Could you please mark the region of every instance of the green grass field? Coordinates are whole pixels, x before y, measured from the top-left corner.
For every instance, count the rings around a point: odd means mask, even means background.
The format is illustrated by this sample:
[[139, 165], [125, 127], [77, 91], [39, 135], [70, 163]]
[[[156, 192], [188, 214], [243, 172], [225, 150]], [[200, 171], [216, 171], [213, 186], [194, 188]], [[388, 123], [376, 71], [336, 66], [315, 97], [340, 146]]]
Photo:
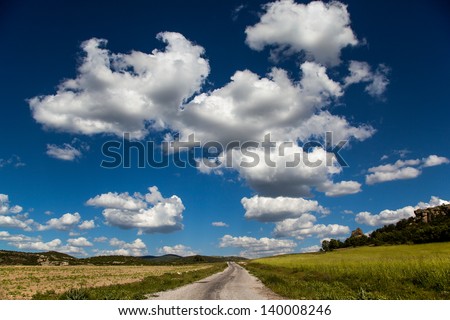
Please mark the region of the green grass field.
[[288, 255], [252, 260], [246, 264], [246, 268], [253, 274], [262, 280], [264, 284], [280, 295], [293, 299], [450, 299], [450, 242], [418, 245], [408, 245], [353, 248], [324, 253], [302, 254]]

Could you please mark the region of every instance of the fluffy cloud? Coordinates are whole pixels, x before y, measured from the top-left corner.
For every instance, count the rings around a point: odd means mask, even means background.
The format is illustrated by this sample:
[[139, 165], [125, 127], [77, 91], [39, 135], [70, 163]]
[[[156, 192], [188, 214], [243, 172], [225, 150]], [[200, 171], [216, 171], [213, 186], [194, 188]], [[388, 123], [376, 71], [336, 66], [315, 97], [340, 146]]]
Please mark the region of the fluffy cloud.
[[212, 224], [211, 225], [215, 227], [229, 227], [229, 225], [224, 222], [219, 221], [217, 222], [212, 222]]
[[25, 231], [31, 231], [34, 223], [33, 219], [28, 219], [28, 213], [20, 214], [23, 210], [22, 206], [16, 205], [11, 206], [9, 196], [5, 194], [0, 194], [0, 227], [13, 228], [21, 229]]
[[64, 143], [61, 147], [53, 144], [47, 144], [47, 155], [56, 159], [67, 161], [73, 161], [82, 156], [82, 152], [89, 150], [89, 146], [85, 143], [81, 142], [78, 138], [74, 138], [71, 143]]
[[[230, 150], [232, 162], [232, 166], [247, 183], [251, 188], [263, 196], [274, 197], [282, 196], [289, 197], [303, 197], [312, 195], [312, 188], [322, 192], [328, 193], [329, 196], [333, 196], [356, 193], [360, 191], [360, 184], [352, 181], [341, 182], [336, 185], [333, 181], [333, 176], [341, 172], [342, 168], [331, 153], [327, 153], [323, 148], [315, 148], [308, 153], [304, 152], [302, 148], [296, 145], [293, 145], [281, 152], [275, 151], [270, 153], [270, 159], [276, 165], [272, 165], [264, 160], [267, 154], [262, 148], [251, 150], [260, 161], [251, 166], [243, 166], [242, 163], [253, 163], [255, 157], [245, 155], [238, 150]], [[222, 163], [226, 163], [227, 155], [220, 158]], [[215, 170], [223, 170], [221, 166]], [[338, 187], [346, 187], [339, 190]]]
[[81, 218], [80, 214], [77, 212], [73, 213], [67, 213], [63, 215], [59, 218], [54, 218], [47, 221], [45, 225], [39, 225], [38, 228], [39, 231], [52, 230], [67, 231], [72, 229], [76, 227], [76, 225], [80, 222]]
[[65, 231], [70, 231], [76, 228], [83, 230], [87, 230], [92, 229], [96, 227], [94, 220], [89, 220], [81, 221], [81, 215], [77, 212], [73, 213], [67, 213], [58, 218], [53, 218], [49, 220], [44, 224], [34, 223], [35, 226], [38, 231], [54, 230]]
[[[204, 143], [209, 139], [220, 142], [224, 149], [232, 141], [249, 141], [262, 142], [266, 133], [270, 133], [271, 140], [279, 142], [276, 147], [281, 147], [280, 141], [291, 142], [291, 147], [285, 148], [283, 152], [272, 150], [270, 156], [276, 163], [276, 167], [266, 166], [263, 160], [253, 167], [241, 166], [242, 160], [251, 161], [249, 157], [242, 155], [241, 150], [232, 149], [226, 150], [218, 157], [223, 164], [225, 159], [233, 158], [233, 163], [227, 167], [236, 170], [252, 189], [263, 195], [276, 196], [311, 196], [311, 187], [334, 196], [360, 192], [360, 184], [353, 182], [335, 187], [329, 177], [341, 171], [336, 162], [318, 167], [308, 167], [302, 162], [294, 167], [286, 167], [287, 162], [292, 162], [298, 154], [303, 155], [303, 149], [297, 145], [298, 139], [305, 142], [313, 138], [323, 137], [325, 131], [331, 131], [336, 142], [343, 140], [357, 140], [362, 141], [372, 136], [376, 132], [372, 127], [364, 125], [357, 127], [351, 125], [345, 118], [333, 115], [329, 112], [321, 109], [329, 103], [330, 99], [338, 97], [342, 94], [339, 84], [328, 78], [324, 68], [314, 63], [307, 62], [302, 64], [303, 79], [298, 83], [293, 83], [288, 77], [286, 71], [274, 68], [267, 78], [261, 78], [249, 71], [238, 72], [232, 77], [232, 81], [221, 88], [198, 96], [185, 106], [178, 128], [185, 140], [189, 133], [195, 132], [195, 139]], [[199, 171], [207, 174], [212, 173], [223, 174], [223, 165], [213, 169], [200, 162]], [[312, 159], [320, 157], [324, 160], [328, 156], [324, 150], [318, 148], [309, 155]], [[266, 153], [261, 147], [253, 150], [261, 161]]]
[[9, 196], [5, 194], [0, 194], [0, 214], [18, 214], [22, 212], [23, 211], [23, 207], [19, 205], [15, 205], [11, 206], [10, 203]]
[[183, 218], [182, 213], [185, 208], [180, 198], [174, 195], [169, 198], [163, 198], [157, 187], [151, 187], [148, 194], [143, 195], [135, 192], [132, 197], [127, 193], [112, 193], [102, 194], [88, 200], [87, 204], [92, 206], [103, 207], [103, 215], [109, 225], [116, 226], [123, 229], [127, 229], [138, 228], [140, 233], [168, 233], [183, 229], [182, 220]]
[[371, 96], [376, 97], [381, 97], [384, 93], [389, 83], [387, 76], [389, 72], [389, 68], [382, 64], [377, 68], [376, 74], [375, 72], [372, 77], [371, 82], [366, 86], [365, 91], [369, 93]]
[[[161, 33], [158, 37], [167, 44], [165, 51], [154, 50], [151, 54], [134, 51], [128, 54], [114, 54], [105, 49], [106, 40], [92, 39], [81, 44], [86, 55], [81, 64], [76, 78], [62, 81], [55, 95], [31, 98], [29, 102], [35, 120], [49, 128], [63, 131], [90, 135], [100, 133], [120, 135], [129, 131], [133, 138], [143, 139], [150, 131], [169, 131], [168, 136], [179, 133], [180, 141], [187, 141], [187, 137], [194, 133], [198, 142], [218, 141], [226, 157], [231, 151], [226, 146], [233, 141], [261, 141], [268, 132], [276, 142], [291, 142], [296, 146], [285, 155], [273, 154], [279, 166], [296, 152], [305, 153], [296, 143], [321, 138], [327, 130], [333, 132], [335, 141], [346, 140], [364, 141], [376, 132], [371, 126], [351, 124], [345, 117], [331, 114], [327, 108], [344, 94], [346, 85], [372, 77], [366, 89], [375, 92], [383, 81], [375, 81], [377, 71], [361, 77], [354, 67], [347, 81], [339, 82], [329, 77], [325, 65], [338, 64], [341, 49], [349, 45], [356, 45], [357, 41], [349, 25], [350, 21], [346, 6], [338, 2], [329, 3], [313, 2], [307, 5], [297, 4], [292, 1], [282, 1], [268, 4], [259, 24], [247, 28], [247, 42], [253, 49], [261, 49], [268, 44], [296, 52], [304, 51], [311, 58], [301, 62], [298, 79], [293, 79], [285, 69], [273, 68], [265, 77], [248, 70], [236, 71], [227, 84], [208, 92], [199, 93], [209, 72], [209, 64], [203, 57], [204, 51], [202, 47], [194, 45], [178, 33]], [[254, 190], [264, 196], [310, 196], [314, 189], [332, 197], [360, 192], [360, 183], [353, 181], [334, 182], [332, 177], [342, 171], [336, 162], [328, 166], [313, 168], [302, 165], [293, 168], [257, 166], [253, 168], [244, 168], [234, 164], [232, 168]], [[145, 212], [149, 202], [131, 195], [109, 193], [92, 200], [92, 205], [104, 207], [104, 214], [110, 224], [131, 228], [137, 226], [145, 232], [152, 232], [146, 225], [149, 214]], [[223, 168], [215, 170], [200, 164], [199, 170], [204, 173], [223, 174]], [[311, 155], [316, 158], [322, 151], [314, 150]], [[142, 207], [125, 209], [124, 205]], [[135, 213], [139, 210], [143, 211], [140, 217]], [[134, 218], [121, 220], [125, 216]], [[261, 156], [263, 150], [256, 150]]]
[[93, 250], [99, 255], [111, 255], [134, 256], [142, 256], [148, 253], [147, 246], [141, 239], [137, 238], [133, 242], [129, 243], [123, 241], [116, 238], [111, 238], [109, 244], [113, 247], [117, 247], [117, 249], [111, 250]]
[[325, 68], [315, 63], [306, 62], [301, 65], [302, 79], [297, 83], [292, 81], [285, 70], [275, 68], [264, 78], [248, 70], [236, 72], [231, 78], [231, 82], [222, 87], [211, 92], [198, 95], [189, 103], [185, 106], [180, 118], [173, 122], [173, 128], [181, 132], [183, 137], [187, 137], [190, 133], [195, 132], [196, 139], [202, 142], [211, 141], [218, 141], [224, 146], [233, 141], [261, 141], [266, 133], [270, 132], [273, 138], [279, 141], [295, 141], [297, 137], [296, 129], [305, 121], [311, 117], [316, 111], [329, 104], [331, 100], [342, 95], [340, 84], [332, 80], [327, 76]]
[[[163, 32], [157, 37], [167, 45], [165, 51], [154, 50], [149, 54], [133, 50], [130, 54], [112, 54], [105, 47], [108, 41], [94, 38], [84, 42], [81, 47], [85, 54], [76, 78], [63, 81], [54, 95], [35, 97], [28, 101], [35, 120], [48, 128], [74, 133], [78, 133], [90, 135], [98, 133], [108, 133], [122, 136], [123, 132], [130, 132], [135, 138], [143, 138], [148, 132], [147, 124], [151, 123], [152, 127], [161, 128], [166, 126], [166, 120], [178, 112], [181, 104], [199, 90], [209, 72], [209, 63], [201, 57], [204, 51], [202, 47], [194, 45], [178, 33]], [[156, 114], [159, 118], [152, 118]]]
[[361, 192], [361, 184], [355, 181], [340, 181], [342, 182], [335, 183], [327, 182], [318, 188], [318, 190], [323, 191], [324, 191], [326, 196], [335, 197], [346, 195], [353, 194]]
[[320, 111], [303, 122], [298, 124], [297, 128], [293, 131], [293, 135], [298, 137], [302, 141], [307, 141], [313, 138], [321, 138], [324, 134], [324, 132], [332, 132], [334, 141], [338, 142], [341, 141], [345, 141], [349, 142], [351, 140], [363, 141], [369, 138], [375, 134], [376, 130], [372, 127], [368, 125], [362, 125], [357, 127], [353, 126], [344, 118], [339, 116], [333, 115], [328, 111]]
[[143, 198], [136, 193], [134, 197], [129, 195], [126, 191], [125, 193], [107, 192], [109, 193], [98, 195], [95, 197], [88, 200], [85, 204], [92, 206], [114, 209], [129, 210], [134, 211], [146, 208], [148, 204], [142, 199]]
[[15, 205], [9, 209], [10, 213], [14, 214], [18, 214], [22, 212], [23, 211], [23, 207], [22, 207], [18, 205]]
[[54, 240], [47, 242], [38, 241], [34, 242], [19, 242], [12, 244], [19, 249], [24, 250], [48, 251], [55, 251], [61, 247], [62, 243], [63, 242], [59, 239], [54, 239]]
[[9, 212], [9, 206], [10, 208], [9, 201], [9, 196], [5, 194], [0, 194], [0, 214], [5, 214]]
[[32, 226], [34, 222], [32, 219], [23, 220], [16, 217], [0, 215], [0, 227], [12, 228], [16, 228], [21, 229], [26, 231], [30, 231], [32, 230]]
[[280, 197], [272, 198], [255, 196], [251, 198], [244, 198], [240, 201], [246, 211], [245, 216], [248, 219], [252, 219], [265, 222], [273, 221], [280, 221], [289, 218], [297, 218], [308, 212], [316, 212], [324, 214], [330, 213], [328, 210], [319, 205], [317, 201], [310, 200], [306, 200], [302, 198], [296, 198]]
[[92, 246], [92, 244], [84, 238], [72, 239], [68, 240], [67, 244], [63, 244], [63, 242], [59, 239], [54, 239], [50, 241], [46, 242], [42, 241], [41, 237], [31, 237], [20, 234], [13, 235], [5, 231], [0, 231], [0, 241], [7, 241], [9, 245], [14, 247], [20, 250], [41, 251], [56, 251], [69, 254], [79, 255], [86, 256], [87, 254], [83, 248], [84, 247]]
[[82, 153], [81, 155], [81, 151], [68, 144], [64, 144], [61, 148], [55, 145], [49, 144], [47, 146], [47, 155], [49, 156], [60, 160], [71, 161], [75, 160], [77, 158], [81, 157]]
[[78, 237], [80, 238], [72, 239], [68, 239], [68, 244], [75, 247], [89, 247], [93, 246], [93, 244], [87, 240], [87, 239], [83, 237]]
[[41, 241], [43, 240], [37, 239], [33, 239], [21, 240], [17, 239], [15, 240], [10, 240], [9, 244], [15, 247], [20, 250], [41, 251], [56, 251], [64, 253], [69, 254], [81, 255], [86, 256], [87, 254], [83, 248], [79, 246], [74, 246], [69, 244], [64, 246], [60, 239], [56, 239], [46, 242]]
[[428, 167], [437, 166], [442, 164], [446, 164], [450, 163], [450, 160], [445, 157], [441, 157], [436, 155], [430, 155], [430, 156], [424, 159], [422, 159], [423, 163], [423, 167]]
[[389, 70], [384, 64], [380, 64], [375, 72], [372, 71], [370, 65], [365, 62], [355, 61], [351, 61], [349, 67], [350, 75], [344, 78], [344, 86], [346, 87], [352, 84], [359, 83], [367, 83], [365, 89], [371, 96], [378, 97], [382, 96], [386, 89], [389, 82], [387, 76]]
[[403, 219], [406, 219], [415, 216], [414, 211], [420, 209], [436, 206], [444, 204], [449, 203], [449, 201], [440, 199], [437, 197], [433, 196], [428, 203], [420, 202], [415, 206], [407, 206], [396, 210], [392, 210], [386, 209], [377, 214], [373, 214], [369, 212], [362, 212], [358, 213], [355, 219], [357, 223], [363, 224], [371, 226], [380, 226], [384, 225], [393, 224]]
[[240, 255], [250, 258], [283, 254], [292, 253], [295, 247], [296, 247], [296, 243], [290, 240], [283, 240], [267, 238], [266, 237], [258, 239], [251, 237], [244, 236], [240, 237], [234, 237], [230, 235], [224, 235], [220, 240], [220, 248], [233, 247], [244, 249], [240, 253]]
[[172, 254], [182, 256], [192, 256], [197, 254], [197, 252], [193, 251], [190, 247], [180, 244], [173, 246], [162, 246], [164, 247], [158, 249], [158, 253], [161, 254]]
[[[196, 137], [202, 141], [219, 141], [224, 145], [231, 141], [260, 141], [266, 132], [270, 132], [280, 140], [296, 141], [298, 128], [308, 138], [308, 131], [298, 126], [343, 93], [341, 85], [328, 77], [325, 67], [313, 62], [304, 62], [301, 66], [302, 79], [296, 83], [289, 79], [287, 71], [275, 68], [264, 78], [248, 70], [237, 71], [224, 87], [194, 97], [191, 102], [179, 108], [184, 100], [200, 89], [201, 84], [209, 69], [207, 62], [199, 56], [203, 51], [200, 47], [194, 46], [179, 34], [162, 34], [162, 38], [168, 40], [168, 49], [164, 52], [157, 51], [150, 55], [134, 52], [129, 55], [114, 55], [98, 47], [103, 42], [99, 40], [91, 40], [83, 44], [84, 49], [88, 54], [79, 70], [77, 79], [63, 81], [56, 95], [32, 98], [30, 102], [35, 119], [48, 127], [66, 131], [86, 134], [131, 132], [134, 137], [143, 138], [147, 131], [143, 123], [149, 123], [154, 130], [169, 129], [180, 132], [183, 137], [195, 131]], [[339, 132], [346, 132], [345, 136], [361, 135], [357, 129], [347, 124], [347, 128], [340, 128]], [[176, 102], [165, 101], [160, 105], [151, 103], [156, 99], [165, 100], [173, 98]], [[122, 65], [124, 61], [130, 64], [117, 71], [110, 69]], [[143, 67], [145, 71], [140, 70], [137, 65], [142, 63], [152, 65]], [[185, 89], [185, 85], [193, 83], [195, 88]], [[178, 98], [181, 92], [190, 92], [183, 98]], [[196, 80], [183, 82], [188, 75]], [[164, 60], [158, 67], [158, 59]], [[331, 118], [324, 113], [323, 119]], [[139, 91], [145, 91], [144, 98]], [[153, 72], [152, 68], [156, 68], [158, 72]], [[171, 91], [180, 90], [178, 94]], [[130, 74], [130, 69], [136, 73]], [[359, 130], [367, 131], [364, 127]]]
[[324, 64], [333, 65], [339, 64], [341, 50], [349, 45], [353, 46], [359, 43], [350, 27], [350, 17], [345, 5], [337, 1], [326, 3], [315, 1], [305, 5], [296, 3], [292, 0], [286, 0], [269, 3], [264, 6], [265, 13], [260, 17], [260, 21], [255, 25], [246, 28], [246, 41], [250, 48], [260, 51], [266, 46], [276, 47], [272, 54], [277, 54], [281, 52], [288, 54], [303, 52], [306, 56]]
[[312, 62], [306, 62], [301, 65], [302, 78], [298, 83], [289, 78], [286, 70], [275, 68], [265, 77], [261, 77], [248, 70], [236, 72], [232, 77], [230, 82], [224, 86], [211, 92], [198, 95], [189, 103], [185, 107], [179, 118], [173, 119], [173, 128], [180, 132], [183, 140], [194, 131], [196, 140], [203, 142], [212, 141], [218, 141], [224, 146], [233, 141], [262, 141], [266, 133], [270, 133], [273, 140], [278, 141], [307, 141], [313, 137], [323, 136], [326, 131], [332, 131], [336, 141], [353, 139], [361, 141], [371, 137], [375, 131], [372, 127], [365, 125], [357, 127], [352, 126], [345, 118], [333, 115], [324, 109], [333, 101], [343, 94], [340, 84], [329, 78], [324, 67]]
[[108, 238], [103, 236], [99, 237], [97, 237], [92, 240], [95, 242], [97, 242], [102, 243], [108, 241]]
[[327, 225], [321, 224], [313, 224], [317, 221], [316, 217], [310, 214], [303, 214], [300, 218], [294, 219], [287, 219], [280, 222], [277, 222], [274, 231], [274, 235], [277, 237], [293, 237], [299, 240], [302, 240], [308, 237], [314, 236], [318, 238], [333, 237], [344, 235], [349, 233], [350, 231], [349, 227], [336, 224], [331, 224]]
[[443, 164], [448, 164], [450, 161], [444, 157], [440, 157], [436, 155], [431, 155], [426, 158], [421, 159], [401, 160], [396, 161], [394, 164], [388, 164], [370, 168], [367, 170], [371, 173], [366, 176], [366, 184], [370, 185], [378, 183], [396, 180], [411, 179], [418, 177], [422, 172], [422, 168], [427, 167], [435, 166]]
[[38, 238], [35, 238], [27, 236], [20, 234], [13, 235], [6, 231], [0, 231], [0, 241], [19, 242], [32, 241], [34, 241]]
[[92, 229], [96, 227], [94, 220], [86, 220], [84, 221], [77, 227], [81, 230], [88, 230]]

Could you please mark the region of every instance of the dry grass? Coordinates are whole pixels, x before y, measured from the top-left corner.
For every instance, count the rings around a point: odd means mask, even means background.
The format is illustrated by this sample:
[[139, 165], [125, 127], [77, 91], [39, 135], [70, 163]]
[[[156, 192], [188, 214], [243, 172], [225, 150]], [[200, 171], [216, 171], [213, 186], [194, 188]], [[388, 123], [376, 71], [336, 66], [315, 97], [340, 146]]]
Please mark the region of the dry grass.
[[21, 299], [30, 299], [35, 293], [53, 290], [57, 293], [61, 293], [66, 291], [71, 288], [75, 288], [82, 287], [87, 288], [135, 282], [142, 280], [148, 276], [159, 276], [165, 273], [169, 273], [184, 272], [203, 269], [210, 267], [210, 265], [187, 265], [183, 266], [0, 266], [0, 299], [4, 300]]

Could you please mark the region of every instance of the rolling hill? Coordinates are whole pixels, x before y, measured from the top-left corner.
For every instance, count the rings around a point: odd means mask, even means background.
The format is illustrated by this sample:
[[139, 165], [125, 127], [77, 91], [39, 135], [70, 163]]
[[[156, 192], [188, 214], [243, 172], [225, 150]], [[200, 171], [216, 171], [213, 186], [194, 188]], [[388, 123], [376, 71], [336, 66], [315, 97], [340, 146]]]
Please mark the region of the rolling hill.
[[14, 251], [0, 250], [0, 265], [28, 265], [32, 266], [41, 265], [53, 265], [57, 266], [78, 265], [159, 265], [182, 265], [202, 263], [209, 263], [229, 261], [240, 261], [245, 259], [240, 257], [227, 257], [205, 256], [199, 255], [184, 257], [171, 254], [160, 256], [145, 256], [141, 257], [125, 256], [100, 256], [85, 258], [77, 258], [66, 254], [53, 251], [38, 253], [20, 252]]

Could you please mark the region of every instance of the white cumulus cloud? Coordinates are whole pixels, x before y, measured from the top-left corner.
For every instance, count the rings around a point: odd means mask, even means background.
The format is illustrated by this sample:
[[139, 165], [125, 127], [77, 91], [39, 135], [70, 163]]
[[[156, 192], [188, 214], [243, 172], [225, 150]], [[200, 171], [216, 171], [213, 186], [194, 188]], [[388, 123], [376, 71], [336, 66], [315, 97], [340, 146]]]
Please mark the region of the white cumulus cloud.
[[422, 209], [441, 205], [449, 203], [449, 201], [441, 199], [437, 197], [433, 196], [428, 203], [420, 202], [414, 206], [406, 206], [402, 208], [394, 210], [387, 209], [383, 210], [377, 214], [373, 214], [369, 212], [361, 212], [356, 215], [355, 221], [358, 223], [367, 225], [372, 226], [380, 226], [384, 225], [393, 224], [403, 219], [406, 219], [415, 216], [414, 211], [418, 209]]
[[69, 244], [65, 246], [60, 239], [56, 239], [46, 242], [41, 240], [29, 241], [20, 241], [8, 243], [20, 250], [41, 251], [55, 251], [70, 254], [86, 256], [87, 254], [83, 248], [78, 246], [74, 246]]
[[23, 211], [23, 207], [19, 205], [11, 205], [10, 203], [9, 196], [5, 194], [0, 194], [0, 214], [18, 214], [22, 212]]
[[9, 209], [10, 213], [14, 214], [18, 214], [22, 212], [23, 211], [23, 207], [22, 207], [18, 205], [15, 205]]
[[[273, 197], [283, 196], [288, 197], [303, 197], [312, 195], [312, 189], [326, 193], [330, 196], [353, 194], [360, 191], [360, 185], [358, 182], [348, 181], [335, 183], [332, 178], [342, 172], [342, 168], [331, 153], [327, 153], [323, 148], [315, 148], [307, 153], [300, 147], [296, 145], [292, 145], [281, 152], [275, 151], [270, 153], [270, 160], [276, 165], [270, 165], [270, 163], [265, 161], [267, 153], [261, 148], [251, 150], [260, 162], [254, 162], [255, 157], [246, 155], [237, 150], [231, 150], [227, 152], [231, 154], [221, 155], [221, 162], [225, 164], [229, 155], [233, 162], [232, 166], [252, 189], [262, 196]], [[253, 164], [248, 166], [241, 164], [248, 163]], [[215, 170], [222, 170], [224, 167], [219, 167]]]
[[34, 237], [32, 237], [21, 234], [10, 234], [9, 232], [5, 231], [0, 231], [0, 241], [7, 241], [10, 243], [9, 244], [17, 242], [25, 242], [38, 241], [39, 239], [40, 238]]
[[219, 246], [222, 248], [231, 247], [240, 248], [244, 250], [240, 252], [240, 255], [246, 257], [251, 258], [291, 253], [293, 252], [296, 245], [295, 241], [289, 240], [284, 240], [268, 238], [266, 237], [258, 239], [256, 238], [245, 236], [238, 237], [234, 237], [230, 235], [224, 235], [220, 240]]
[[0, 227], [21, 229], [25, 231], [31, 231], [34, 224], [35, 224], [34, 220], [28, 218], [28, 213], [21, 214], [23, 210], [23, 207], [19, 205], [11, 205], [8, 195], [4, 194], [0, 194]]
[[[165, 50], [153, 50], [150, 54], [134, 51], [128, 54], [111, 52], [106, 49], [106, 40], [90, 39], [81, 45], [85, 54], [75, 78], [62, 81], [55, 94], [31, 98], [29, 104], [35, 120], [50, 129], [88, 135], [107, 133], [119, 136], [130, 131], [132, 138], [143, 139], [150, 132], [167, 131], [169, 136], [179, 134], [180, 141], [185, 141], [192, 133], [199, 142], [217, 141], [222, 144], [223, 156], [228, 156], [227, 144], [233, 141], [261, 141], [268, 132], [276, 142], [291, 142], [296, 146], [285, 155], [273, 154], [278, 166], [267, 168], [260, 164], [253, 168], [243, 167], [233, 164], [232, 168], [253, 190], [264, 196], [285, 196], [290, 197], [311, 196], [313, 189], [333, 197], [361, 192], [361, 185], [355, 181], [334, 182], [332, 177], [342, 171], [337, 163], [317, 168], [300, 165], [289, 169], [282, 163], [296, 152], [304, 153], [298, 143], [321, 138], [327, 130], [333, 132], [335, 141], [346, 140], [362, 141], [371, 137], [376, 131], [371, 126], [350, 123], [344, 116], [334, 115], [329, 109], [344, 93], [348, 84], [363, 81], [367, 83], [366, 89], [370, 94], [383, 91], [383, 83], [388, 84], [380, 67], [375, 71], [368, 69], [365, 76], [363, 68], [351, 67], [350, 76], [342, 82], [329, 77], [327, 67], [339, 63], [341, 49], [358, 43], [350, 25], [350, 19], [346, 6], [337, 1], [326, 3], [316, 1], [305, 5], [286, 0], [267, 4], [258, 24], [246, 28], [248, 44], [254, 49], [260, 50], [267, 46], [274, 46], [278, 51], [305, 52], [307, 59], [300, 59], [299, 69], [293, 76], [286, 69], [272, 68], [268, 74], [261, 76], [247, 69], [235, 71], [226, 85], [201, 93], [201, 89], [210, 71], [208, 62], [204, 57], [204, 49], [192, 43], [179, 33], [164, 32], [157, 35], [166, 45]], [[142, 225], [141, 230], [151, 231], [146, 226], [149, 214], [144, 212], [159, 207], [159, 202], [148, 209], [153, 200], [138, 198], [133, 195], [108, 193], [91, 200], [93, 205], [104, 207], [104, 215], [109, 223], [127, 227]], [[223, 167], [215, 170], [199, 164], [199, 172], [223, 174]], [[72, 149], [68, 148], [68, 159], [77, 157]], [[316, 150], [311, 155], [317, 157], [320, 151]], [[135, 213], [139, 210], [143, 211], [140, 217]], [[261, 156], [263, 150], [255, 150]], [[121, 219], [124, 215], [133, 219]]]
[[78, 227], [80, 230], [87, 230], [94, 229], [96, 227], [95, 222], [94, 220], [87, 220], [83, 221]]
[[55, 251], [61, 247], [62, 243], [63, 242], [59, 239], [54, 239], [54, 240], [47, 242], [38, 241], [34, 242], [18, 242], [14, 244], [18, 249], [25, 250], [47, 251]]
[[260, 51], [266, 46], [275, 47], [274, 55], [281, 53], [290, 54], [303, 52], [309, 57], [319, 62], [329, 65], [336, 65], [340, 63], [340, 55], [343, 48], [357, 45], [358, 41], [350, 26], [350, 16], [345, 5], [337, 1], [326, 3], [319, 1], [314, 1], [307, 4], [300, 4], [290, 0], [284, 0], [269, 3], [263, 6], [265, 11], [257, 25], [246, 27], [246, 42], [252, 49]]
[[315, 224], [316, 220], [316, 217], [310, 214], [303, 214], [300, 218], [294, 219], [286, 219], [282, 221], [277, 222], [273, 232], [276, 237], [293, 237], [300, 240], [313, 236], [318, 238], [333, 237], [344, 235], [350, 232], [350, 227], [336, 224]]
[[181, 104], [199, 90], [209, 72], [209, 64], [202, 56], [204, 51], [202, 47], [194, 45], [179, 33], [164, 32], [156, 36], [167, 45], [164, 51], [154, 50], [149, 54], [137, 51], [126, 54], [114, 54], [105, 49], [107, 40], [94, 38], [84, 42], [81, 47], [85, 54], [75, 79], [64, 80], [59, 86], [56, 94], [36, 97], [28, 100], [34, 119], [45, 127], [63, 131], [90, 135], [100, 133], [107, 133], [122, 136], [123, 132], [130, 132], [135, 138], [143, 138], [148, 131], [147, 123], [156, 128], [166, 127], [166, 120], [177, 113]]
[[109, 242], [110, 246], [118, 248], [111, 250], [93, 250], [98, 255], [111, 255], [134, 256], [142, 256], [148, 253], [147, 246], [141, 239], [137, 238], [132, 242], [128, 243], [122, 240], [116, 238], [112, 238]]
[[221, 221], [216, 221], [218, 222], [212, 222], [212, 224], [211, 225], [215, 227], [228, 227], [230, 226], [226, 223]]
[[450, 163], [450, 161], [446, 158], [435, 155], [431, 155], [426, 158], [421, 159], [399, 160], [392, 164], [381, 165], [376, 167], [369, 168], [368, 170], [369, 174], [366, 177], [366, 184], [371, 185], [378, 183], [390, 181], [408, 179], [412, 179], [418, 177], [422, 172], [422, 168], [436, 166]]
[[353, 194], [361, 192], [361, 185], [359, 182], [353, 181], [342, 181], [335, 183], [326, 182], [318, 189], [325, 191], [325, 195], [332, 197], [336, 197], [340, 196]]
[[251, 198], [244, 197], [241, 202], [246, 211], [245, 216], [248, 219], [252, 219], [265, 222], [269, 222], [280, 221], [289, 218], [296, 218], [301, 216], [306, 213], [315, 212], [326, 214], [330, 212], [320, 205], [317, 201], [300, 198], [278, 197], [274, 198], [255, 196]]
[[197, 254], [197, 252], [192, 250], [190, 247], [180, 244], [173, 246], [164, 246], [158, 249], [158, 253], [163, 255], [168, 254], [172, 254], [182, 256], [192, 256]]
[[51, 157], [61, 160], [69, 161], [73, 161], [78, 158], [82, 155], [81, 151], [77, 149], [69, 144], [64, 144], [63, 146], [59, 147], [55, 145], [51, 144], [47, 144], [47, 152], [45, 153]]
[[5, 194], [0, 194], [0, 214], [5, 214], [9, 212], [10, 205], [9, 202], [9, 196]]
[[88, 200], [86, 203], [91, 206], [104, 207], [103, 214], [108, 225], [116, 226], [123, 229], [128, 229], [137, 228], [140, 233], [168, 233], [183, 229], [182, 221], [183, 217], [182, 214], [185, 208], [180, 198], [174, 195], [169, 198], [163, 198], [157, 187], [151, 187], [148, 194], [143, 195], [135, 192], [132, 197], [127, 193], [112, 193], [102, 194]]
[[31, 237], [20, 234], [11, 234], [5, 231], [0, 231], [0, 241], [7, 241], [9, 245], [14, 247], [20, 250], [33, 251], [55, 251], [70, 254], [85, 256], [87, 255], [86, 250], [85, 252], [84, 247], [93, 246], [85, 238], [71, 239], [68, 240], [67, 244], [63, 244], [63, 242], [59, 239], [54, 239], [50, 241], [45, 242], [39, 237]]
[[424, 159], [423, 160], [423, 167], [429, 167], [441, 165], [450, 163], [450, 161], [448, 158], [435, 155], [430, 155], [430, 156]]
[[[301, 65], [302, 79], [297, 83], [290, 79], [286, 70], [275, 68], [264, 78], [248, 70], [238, 71], [231, 77], [231, 81], [224, 86], [207, 93], [197, 95], [190, 103], [186, 104], [179, 118], [174, 119], [172, 128], [180, 132], [182, 137], [187, 137], [190, 133], [195, 133], [195, 138], [202, 142], [217, 141], [225, 146], [232, 141], [261, 141], [266, 133], [270, 132], [277, 141], [295, 141], [298, 137], [297, 129], [304, 122], [315, 114], [315, 112], [326, 106], [334, 99], [343, 95], [340, 84], [329, 78], [324, 67], [312, 62], [306, 62]], [[308, 132], [304, 133], [308, 139]]]
[[77, 212], [73, 213], [67, 213], [63, 215], [59, 218], [54, 218], [49, 220], [44, 224], [46, 225], [39, 225], [38, 228], [39, 231], [52, 230], [67, 231], [72, 229], [76, 227], [79, 222], [80, 222], [81, 218], [80, 214]]
[[34, 222], [32, 219], [28, 219], [24, 220], [17, 217], [0, 215], [0, 227], [13, 228], [21, 229], [26, 231], [30, 231], [32, 230], [32, 226]]
[[136, 194], [134, 196], [130, 196], [127, 192], [123, 193], [111, 192], [107, 192], [109, 193], [98, 195], [95, 197], [88, 200], [85, 204], [92, 206], [108, 208], [112, 209], [133, 210], [138, 210], [146, 208], [147, 204], [142, 197]]
[[101, 237], [97, 237], [92, 240], [95, 242], [97, 242], [102, 243], [108, 241], [108, 238], [104, 236], [99, 236]]
[[365, 62], [357, 61], [350, 61], [349, 70], [351, 74], [344, 79], [344, 86], [346, 87], [352, 84], [359, 83], [366, 83], [365, 91], [369, 93], [371, 96], [378, 97], [382, 96], [386, 89], [389, 83], [387, 76], [389, 72], [389, 68], [382, 64], [380, 64], [375, 72], [373, 72], [369, 64]]
[[67, 241], [69, 245], [77, 247], [92, 247], [93, 245], [92, 243], [87, 240], [87, 239], [83, 237], [79, 237], [79, 238], [72, 239], [68, 239]]

